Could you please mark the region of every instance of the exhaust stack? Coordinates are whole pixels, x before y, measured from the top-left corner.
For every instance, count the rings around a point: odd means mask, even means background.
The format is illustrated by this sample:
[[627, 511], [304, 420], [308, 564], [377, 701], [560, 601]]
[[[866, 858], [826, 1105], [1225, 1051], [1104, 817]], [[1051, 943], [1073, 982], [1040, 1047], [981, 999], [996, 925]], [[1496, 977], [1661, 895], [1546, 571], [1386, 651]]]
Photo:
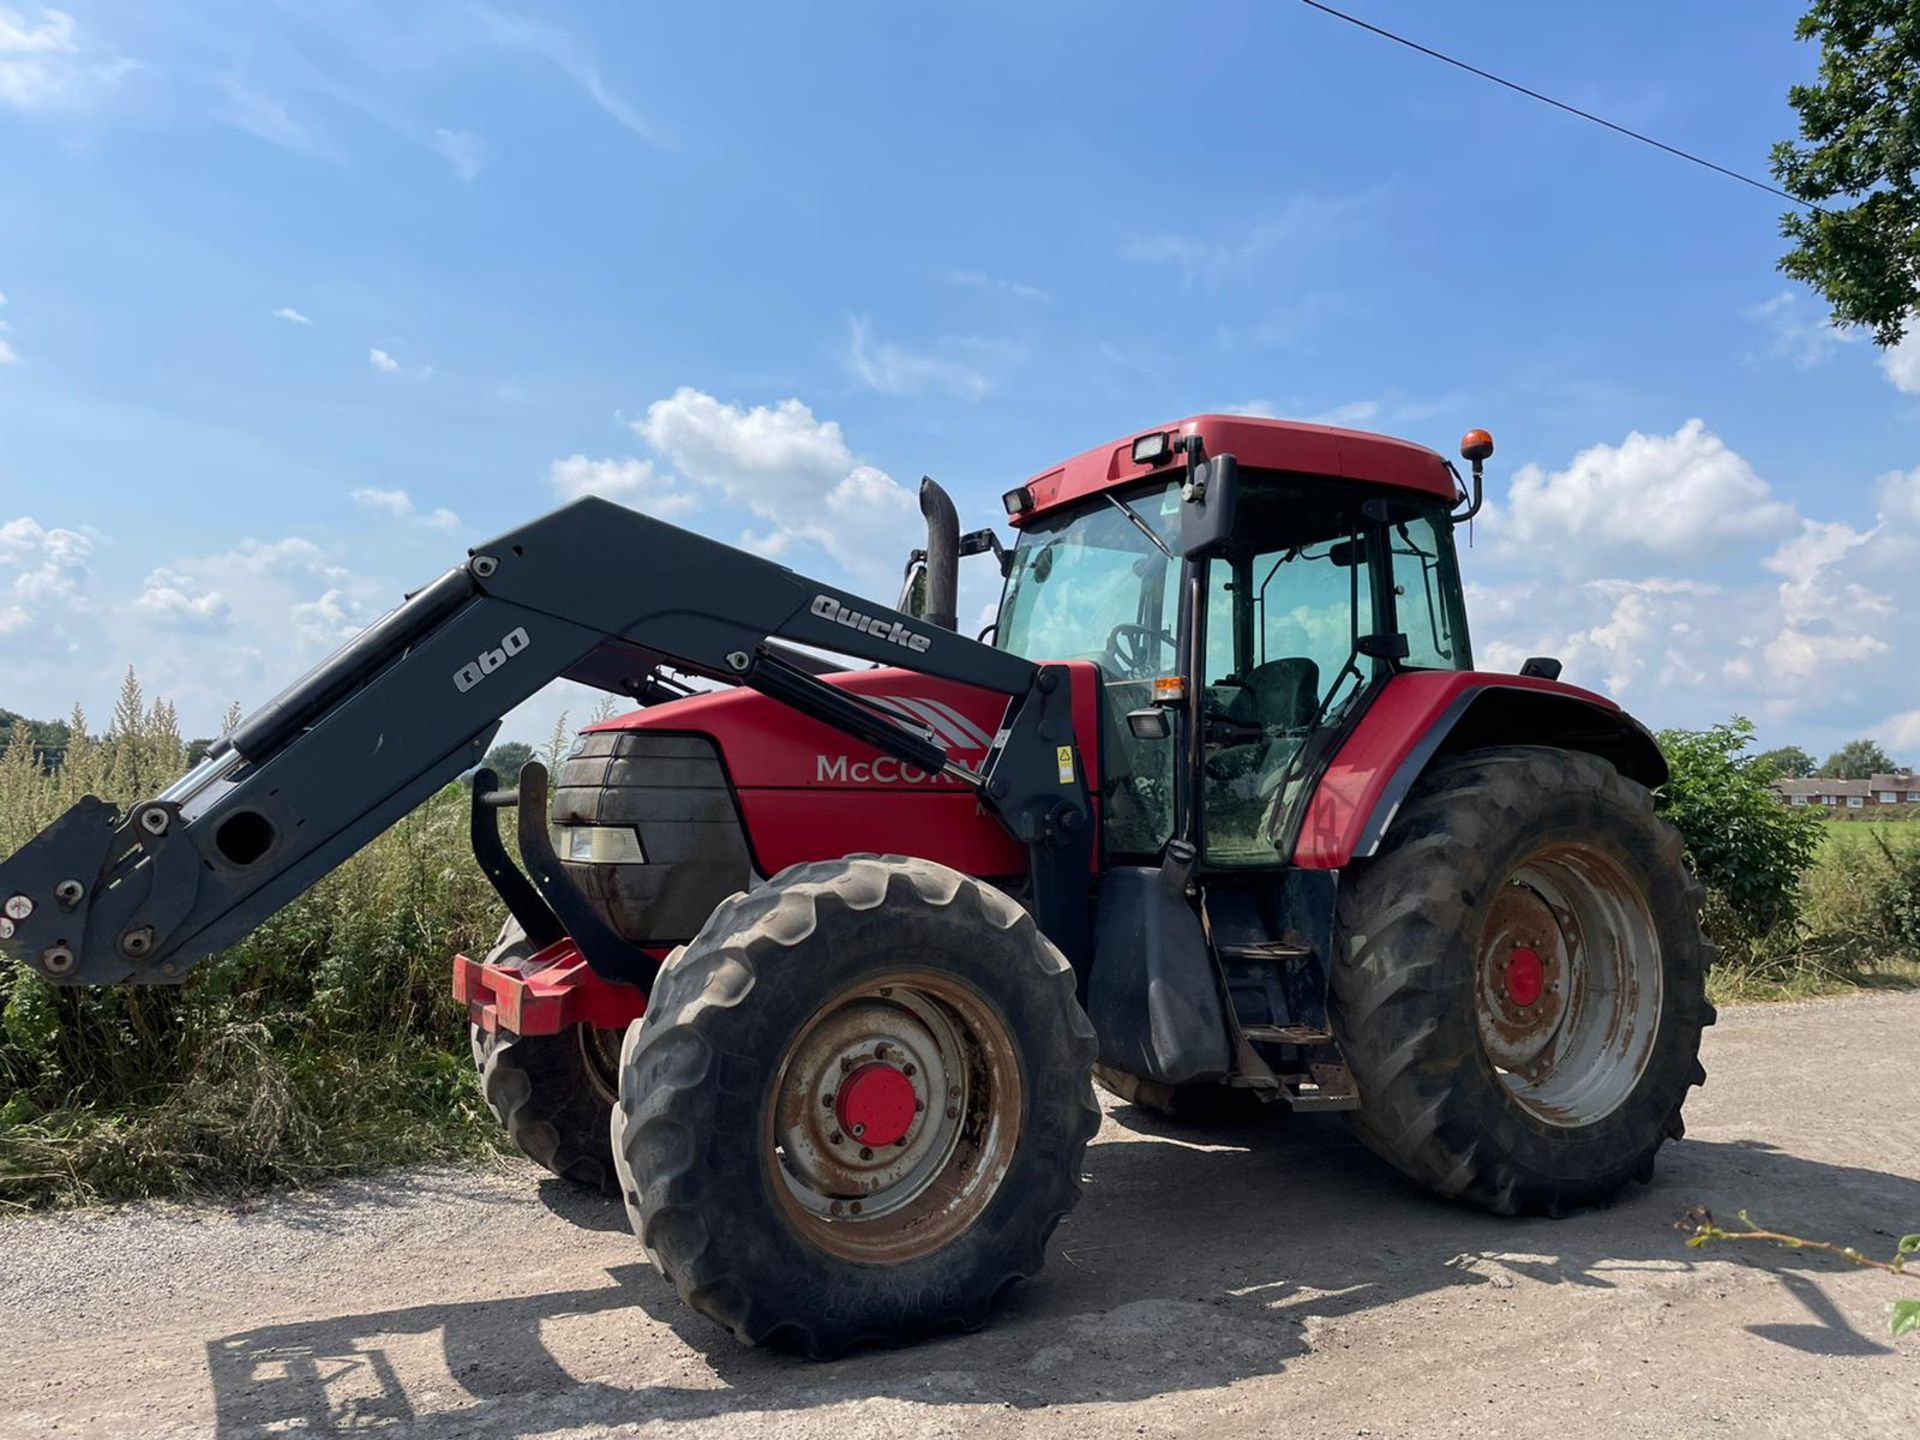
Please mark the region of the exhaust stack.
[[919, 489], [919, 506], [927, 522], [924, 620], [927, 624], [950, 630], [957, 630], [957, 566], [960, 548], [959, 524], [956, 509], [948, 493], [930, 477], [922, 477]]

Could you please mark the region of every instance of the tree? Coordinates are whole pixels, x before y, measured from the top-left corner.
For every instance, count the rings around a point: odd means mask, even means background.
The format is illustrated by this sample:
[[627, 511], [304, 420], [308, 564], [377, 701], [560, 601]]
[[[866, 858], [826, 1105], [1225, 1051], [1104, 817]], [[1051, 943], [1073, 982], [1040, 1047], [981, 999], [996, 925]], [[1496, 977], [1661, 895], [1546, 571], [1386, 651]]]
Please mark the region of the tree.
[[1784, 189], [1812, 208], [1782, 217], [1782, 232], [1795, 246], [1779, 263], [1784, 272], [1811, 285], [1829, 301], [1835, 324], [1868, 327], [1882, 347], [1898, 344], [1920, 302], [1920, 123], [1920, 14], [1909, 0], [1814, 0], [1795, 28], [1799, 40], [1820, 42], [1821, 56], [1817, 83], [1790, 87], [1789, 100], [1798, 113], [1801, 142], [1781, 141], [1772, 149], [1771, 166]]
[[1898, 771], [1897, 764], [1878, 743], [1870, 739], [1850, 740], [1832, 754], [1820, 768], [1819, 773], [1824, 778], [1861, 780], [1869, 778], [1873, 775]]
[[1812, 862], [1824, 821], [1810, 808], [1784, 805], [1770, 787], [1775, 774], [1746, 752], [1755, 728], [1747, 718], [1737, 717], [1704, 731], [1665, 730], [1657, 738], [1671, 771], [1657, 798], [1663, 816], [1679, 830], [1696, 877], [1719, 896], [1748, 935], [1758, 937], [1797, 918], [1800, 898], [1799, 879]]
[[1770, 771], [1775, 778], [1805, 778], [1813, 776], [1816, 771], [1816, 762], [1810, 753], [1798, 746], [1790, 745], [1763, 752], [1753, 758], [1755, 766]]
[[535, 758], [532, 745], [519, 741], [509, 741], [497, 745], [486, 755], [484, 764], [498, 775], [504, 783], [510, 784], [517, 780], [521, 769], [527, 761]]

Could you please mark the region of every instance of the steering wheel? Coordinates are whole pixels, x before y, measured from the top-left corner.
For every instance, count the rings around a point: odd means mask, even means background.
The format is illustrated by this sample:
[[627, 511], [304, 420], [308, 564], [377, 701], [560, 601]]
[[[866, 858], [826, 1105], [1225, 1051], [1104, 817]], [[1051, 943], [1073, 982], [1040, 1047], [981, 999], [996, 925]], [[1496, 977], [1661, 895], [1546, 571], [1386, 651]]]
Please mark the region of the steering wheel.
[[1142, 678], [1158, 673], [1157, 652], [1150, 649], [1151, 645], [1165, 646], [1169, 651], [1177, 649], [1177, 641], [1170, 632], [1141, 624], [1121, 623], [1112, 628], [1107, 642], [1106, 655], [1116, 673], [1129, 678]]

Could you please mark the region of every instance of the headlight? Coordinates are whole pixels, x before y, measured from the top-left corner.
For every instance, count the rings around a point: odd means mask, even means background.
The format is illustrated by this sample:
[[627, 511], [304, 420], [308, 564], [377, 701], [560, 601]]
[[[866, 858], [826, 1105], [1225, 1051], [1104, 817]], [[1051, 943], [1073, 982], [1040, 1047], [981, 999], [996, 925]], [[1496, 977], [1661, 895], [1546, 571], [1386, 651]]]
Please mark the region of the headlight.
[[554, 826], [553, 839], [556, 855], [563, 860], [579, 863], [602, 864], [645, 864], [645, 858], [637, 829], [632, 827], [585, 825]]

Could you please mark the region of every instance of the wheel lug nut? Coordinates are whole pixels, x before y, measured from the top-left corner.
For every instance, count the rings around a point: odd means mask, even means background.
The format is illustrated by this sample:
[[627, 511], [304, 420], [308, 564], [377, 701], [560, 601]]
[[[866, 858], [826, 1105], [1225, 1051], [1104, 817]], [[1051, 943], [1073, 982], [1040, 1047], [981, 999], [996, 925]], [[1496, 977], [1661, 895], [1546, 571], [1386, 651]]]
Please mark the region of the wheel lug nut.
[[908, 1138], [903, 1135], [894, 1142], [895, 1148], [904, 1148], [908, 1142]]
[[861, 1160], [869, 1160], [873, 1158], [873, 1152], [871, 1148], [866, 1147], [862, 1147], [859, 1153]]
[[851, 1213], [858, 1216], [862, 1210], [861, 1202], [856, 1201], [851, 1203], [849, 1208]]
[[834, 1215], [838, 1215], [842, 1213], [843, 1207], [841, 1202], [836, 1200], [830, 1203], [830, 1214]]
[[840, 1068], [843, 1073], [850, 1072], [853, 1067], [853, 1062], [851, 1058], [847, 1057], [843, 1057], [840, 1061]]
[[829, 1135], [829, 1143], [835, 1145], [841, 1144], [844, 1138], [840, 1132], [836, 1131]]
[[925, 1110], [925, 1102], [916, 1098], [915, 1107], [916, 1114], [917, 1113]]
[[835, 1102], [837, 1096], [830, 1092], [822, 1095], [822, 1104], [827, 1108], [832, 1108]]
[[885, 1041], [876, 1045], [874, 1053], [876, 1059], [884, 1059], [888, 1052], [889, 1048]]
[[902, 1073], [908, 1077], [912, 1077], [917, 1073], [915, 1064], [907, 1063], [902, 1068]]
[[949, 1106], [946, 1110], [946, 1117], [950, 1119], [958, 1118], [959, 1114], [958, 1106]]

